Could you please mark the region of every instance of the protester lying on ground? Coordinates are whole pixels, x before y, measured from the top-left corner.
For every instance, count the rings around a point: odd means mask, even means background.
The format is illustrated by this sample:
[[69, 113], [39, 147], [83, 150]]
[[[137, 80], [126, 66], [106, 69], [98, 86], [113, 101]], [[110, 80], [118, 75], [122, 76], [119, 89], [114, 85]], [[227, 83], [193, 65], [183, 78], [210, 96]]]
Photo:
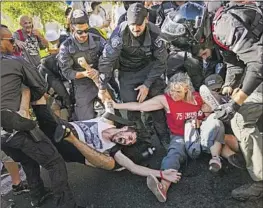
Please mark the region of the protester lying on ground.
[[[181, 175], [177, 170], [171, 169], [167, 169], [163, 171], [155, 170], [135, 164], [133, 161], [140, 161], [142, 158], [141, 154], [150, 147], [149, 144], [142, 143], [137, 136], [135, 130], [127, 126], [118, 129], [110, 123], [108, 123], [103, 119], [99, 118], [83, 121], [66, 122], [58, 118], [50, 111], [46, 105], [46, 100], [43, 98], [35, 104], [33, 107], [35, 113], [41, 129], [47, 135], [55, 142], [58, 150], [67, 162], [77, 162], [83, 164], [90, 165], [109, 170], [112, 170], [122, 166], [135, 174], [143, 176], [154, 175], [155, 177], [159, 177], [170, 182], [176, 182], [180, 180]], [[59, 136], [59, 131], [63, 129], [64, 125], [67, 129], [65, 130], [70, 130], [64, 139]], [[138, 143], [134, 144], [137, 139]]]
[[[114, 103], [114, 109], [126, 109], [132, 111], [151, 111], [163, 109], [166, 111], [167, 123], [171, 132], [171, 141], [169, 147], [167, 156], [163, 159], [161, 167], [162, 170], [173, 168], [174, 169], [179, 170], [180, 166], [187, 158], [187, 154], [184, 135], [184, 127], [186, 119], [203, 119], [203, 113], [200, 111], [203, 103], [201, 97], [197, 92], [193, 92], [193, 88], [189, 77], [183, 73], [176, 73], [171, 79], [166, 90], [166, 94], [157, 96], [144, 102], [140, 103], [133, 102], [121, 104]], [[209, 163], [211, 171], [217, 171], [219, 170], [214, 168], [218, 164], [221, 151], [221, 147], [224, 142], [224, 126], [220, 121], [210, 117], [208, 122], [203, 122], [201, 130], [203, 144], [206, 148], [211, 151], [212, 158]], [[155, 176], [152, 175], [147, 178], [147, 184], [149, 188], [155, 195], [160, 202], [166, 202], [166, 195], [171, 183], [165, 180], [158, 181]]]

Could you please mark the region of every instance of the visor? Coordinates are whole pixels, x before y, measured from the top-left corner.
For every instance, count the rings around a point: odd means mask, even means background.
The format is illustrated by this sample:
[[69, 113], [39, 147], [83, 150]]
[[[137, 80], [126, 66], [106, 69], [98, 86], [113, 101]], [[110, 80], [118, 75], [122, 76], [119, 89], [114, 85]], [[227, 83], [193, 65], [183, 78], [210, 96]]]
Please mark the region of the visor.
[[184, 25], [180, 23], [178, 23], [172, 20], [175, 18], [175, 13], [171, 12], [173, 13], [169, 13], [164, 22], [161, 28], [161, 35], [160, 33], [161, 38], [165, 41], [170, 42], [176, 39], [177, 38], [182, 36], [186, 34], [186, 29]]

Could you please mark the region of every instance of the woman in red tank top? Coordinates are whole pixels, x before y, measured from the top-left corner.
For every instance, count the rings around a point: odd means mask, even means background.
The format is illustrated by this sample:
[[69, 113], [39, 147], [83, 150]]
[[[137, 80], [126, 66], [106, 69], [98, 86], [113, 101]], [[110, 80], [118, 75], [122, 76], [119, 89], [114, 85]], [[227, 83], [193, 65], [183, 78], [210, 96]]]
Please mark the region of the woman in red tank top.
[[[172, 77], [164, 95], [160, 95], [152, 98], [141, 103], [136, 102], [122, 103], [123, 104], [114, 103], [114, 109], [124, 109], [132, 111], [153, 111], [163, 109], [166, 111], [167, 123], [171, 132], [171, 138], [169, 147], [167, 155], [163, 159], [161, 166], [161, 170], [172, 169], [179, 170], [180, 164], [187, 159], [187, 154], [185, 149], [184, 132], [185, 121], [192, 118], [195, 121], [199, 121], [195, 123], [200, 124], [199, 120], [203, 120], [204, 116], [201, 110], [203, 102], [198, 92], [194, 92], [190, 79], [187, 75], [182, 73], [178, 73]], [[159, 183], [157, 178], [151, 175], [147, 179], [147, 184], [149, 188], [154, 194], [160, 202], [165, 202], [167, 193], [167, 192], [171, 184], [172, 183], [162, 179]], [[207, 133], [214, 131], [212, 145], [214, 144], [215, 138], [218, 135], [216, 131], [216, 125], [214, 122], [210, 122], [209, 127], [207, 127], [211, 130]], [[160, 172], [161, 178], [162, 178], [162, 172]]]

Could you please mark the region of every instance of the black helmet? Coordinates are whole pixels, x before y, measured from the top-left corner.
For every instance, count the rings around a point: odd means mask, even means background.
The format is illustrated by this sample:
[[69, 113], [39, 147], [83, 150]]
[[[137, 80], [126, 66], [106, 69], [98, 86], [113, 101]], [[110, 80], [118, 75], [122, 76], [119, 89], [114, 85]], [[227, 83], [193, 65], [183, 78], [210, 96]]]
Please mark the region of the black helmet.
[[175, 46], [179, 48], [184, 50], [188, 49], [192, 46], [201, 43], [204, 39], [204, 31], [205, 21], [207, 14], [205, 6], [192, 2], [188, 2], [178, 8], [178, 10], [169, 13], [164, 22], [161, 28], [161, 38], [166, 41], [170, 42]]

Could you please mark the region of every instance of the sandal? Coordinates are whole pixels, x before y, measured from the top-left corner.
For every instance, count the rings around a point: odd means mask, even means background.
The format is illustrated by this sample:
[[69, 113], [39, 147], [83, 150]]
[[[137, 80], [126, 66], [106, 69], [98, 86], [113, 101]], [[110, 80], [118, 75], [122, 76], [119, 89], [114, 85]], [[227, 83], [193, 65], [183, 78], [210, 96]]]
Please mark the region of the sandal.
[[212, 172], [218, 172], [222, 167], [222, 165], [221, 160], [219, 156], [213, 156], [213, 157], [209, 162], [209, 170]]
[[155, 176], [151, 175], [150, 174], [147, 178], [147, 185], [148, 187], [156, 197], [157, 198], [159, 202], [165, 202], [167, 198], [165, 189], [163, 184], [160, 182], [158, 180]]

